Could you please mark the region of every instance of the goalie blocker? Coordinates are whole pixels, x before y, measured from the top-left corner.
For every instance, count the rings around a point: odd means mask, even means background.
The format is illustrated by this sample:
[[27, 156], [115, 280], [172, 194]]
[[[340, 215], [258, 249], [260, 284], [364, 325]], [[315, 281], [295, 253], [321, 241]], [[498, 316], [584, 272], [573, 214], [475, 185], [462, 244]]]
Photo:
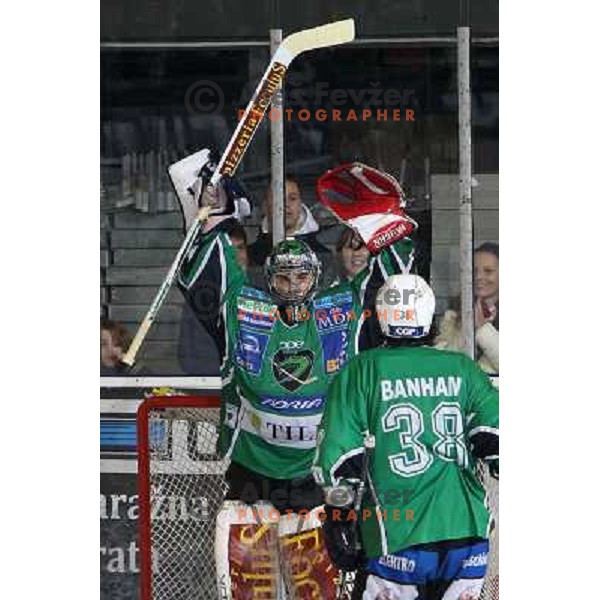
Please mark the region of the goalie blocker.
[[359, 233], [371, 253], [377, 253], [394, 242], [410, 235], [417, 225], [405, 212], [405, 200], [403, 191], [399, 183], [390, 175], [358, 162], [340, 166], [329, 171], [317, 181], [317, 191], [320, 202], [331, 210], [336, 217]]

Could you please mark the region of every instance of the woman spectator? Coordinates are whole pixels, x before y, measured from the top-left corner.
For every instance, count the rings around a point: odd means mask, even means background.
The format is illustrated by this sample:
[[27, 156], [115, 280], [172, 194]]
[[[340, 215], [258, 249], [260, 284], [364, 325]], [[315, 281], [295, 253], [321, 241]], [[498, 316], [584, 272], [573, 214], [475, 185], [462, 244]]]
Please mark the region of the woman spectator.
[[370, 257], [370, 253], [359, 235], [350, 228], [345, 228], [341, 233], [337, 243], [336, 247], [342, 270], [342, 280], [350, 279], [353, 277], [367, 265]]
[[[477, 248], [474, 254], [474, 286], [475, 300], [474, 305], [476, 357], [481, 367], [489, 373], [499, 373], [499, 248], [498, 244], [487, 242]], [[461, 331], [461, 324], [459, 312], [451, 309], [446, 311], [440, 323], [435, 343], [437, 348], [463, 351], [466, 346]]]

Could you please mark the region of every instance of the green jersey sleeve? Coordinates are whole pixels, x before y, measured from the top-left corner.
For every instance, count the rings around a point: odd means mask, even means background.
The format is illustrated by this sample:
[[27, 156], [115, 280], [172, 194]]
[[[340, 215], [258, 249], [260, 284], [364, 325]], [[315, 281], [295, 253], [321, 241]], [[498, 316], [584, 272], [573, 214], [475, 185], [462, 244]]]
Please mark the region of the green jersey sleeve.
[[225, 351], [226, 335], [222, 321], [222, 313], [224, 304], [235, 299], [246, 282], [246, 275], [237, 262], [236, 250], [231, 241], [228, 232], [235, 223], [234, 219], [229, 219], [207, 234], [200, 233], [194, 242], [180, 269], [178, 285], [194, 314], [214, 340], [222, 357]]
[[472, 446], [474, 456], [489, 461], [498, 459], [499, 435], [499, 395], [498, 390], [492, 383], [490, 379], [474, 361], [464, 357], [467, 380], [466, 435]]
[[[361, 458], [364, 453], [364, 437], [368, 433], [367, 400], [364, 387], [363, 373], [358, 364], [361, 360], [361, 356], [353, 358], [333, 380], [328, 390], [326, 407], [319, 431], [317, 450], [313, 466], [313, 474], [317, 482], [325, 488], [338, 485], [342, 479], [351, 479], [360, 475], [355, 465], [361, 462]], [[344, 424], [343, 429], [339, 427], [340, 422]]]

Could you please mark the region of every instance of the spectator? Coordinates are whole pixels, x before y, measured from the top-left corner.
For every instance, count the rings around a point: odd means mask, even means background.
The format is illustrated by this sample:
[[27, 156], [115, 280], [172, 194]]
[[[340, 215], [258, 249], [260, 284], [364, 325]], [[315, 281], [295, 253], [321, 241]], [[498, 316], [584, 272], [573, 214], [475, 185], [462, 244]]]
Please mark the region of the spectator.
[[[475, 301], [474, 305], [475, 327], [476, 357], [481, 367], [488, 373], [499, 373], [499, 245], [491, 242], [486, 242], [476, 249], [474, 256], [474, 273]], [[454, 309], [447, 310], [440, 322], [438, 335], [435, 340], [436, 347], [453, 350], [464, 350], [465, 343], [461, 333], [460, 311]], [[458, 302], [453, 303], [457, 306]]]
[[369, 262], [371, 255], [360, 236], [355, 231], [350, 228], [344, 228], [341, 233], [337, 243], [336, 248], [341, 265], [342, 275], [342, 280], [348, 280], [352, 278], [365, 267]]
[[[330, 258], [331, 253], [329, 249], [317, 240], [317, 234], [320, 228], [309, 208], [303, 203], [299, 183], [294, 179], [287, 176], [285, 184], [285, 219], [286, 237], [294, 237], [305, 242], [315, 251], [322, 262]], [[265, 195], [263, 206], [264, 215], [257, 240], [249, 246], [250, 263], [254, 266], [263, 266], [266, 258], [272, 250], [272, 237], [270, 233], [270, 225], [272, 217], [272, 195], [270, 186]]]
[[121, 361], [129, 345], [131, 338], [126, 328], [122, 325], [111, 320], [102, 318], [100, 324], [100, 357], [101, 375], [106, 376], [119, 375], [124, 374], [125, 368]]
[[237, 259], [238, 263], [243, 270], [247, 272], [249, 260], [247, 237], [243, 226], [241, 224], [237, 224], [229, 233], [233, 245], [237, 251]]
[[[179, 364], [186, 375], [202, 375], [207, 376], [212, 375], [219, 376], [219, 361], [217, 352], [213, 342], [187, 305], [186, 303], [182, 308], [179, 330], [178, 353]], [[248, 249], [246, 233], [242, 225], [238, 223], [228, 232], [232, 243], [237, 250], [237, 262], [244, 271], [248, 271]]]

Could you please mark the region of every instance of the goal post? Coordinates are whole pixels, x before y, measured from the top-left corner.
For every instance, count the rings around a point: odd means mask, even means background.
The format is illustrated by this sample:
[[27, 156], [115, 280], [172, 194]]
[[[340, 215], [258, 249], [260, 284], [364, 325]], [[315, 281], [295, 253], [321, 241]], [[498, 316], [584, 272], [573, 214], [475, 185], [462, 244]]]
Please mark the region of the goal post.
[[218, 455], [217, 444], [220, 398], [215, 396], [156, 396], [144, 400], [137, 411], [140, 568], [140, 599], [145, 600], [189, 600], [196, 597], [205, 600], [217, 598], [217, 591], [214, 554], [214, 542], [216, 518], [223, 501], [226, 489], [224, 476], [228, 463]]

